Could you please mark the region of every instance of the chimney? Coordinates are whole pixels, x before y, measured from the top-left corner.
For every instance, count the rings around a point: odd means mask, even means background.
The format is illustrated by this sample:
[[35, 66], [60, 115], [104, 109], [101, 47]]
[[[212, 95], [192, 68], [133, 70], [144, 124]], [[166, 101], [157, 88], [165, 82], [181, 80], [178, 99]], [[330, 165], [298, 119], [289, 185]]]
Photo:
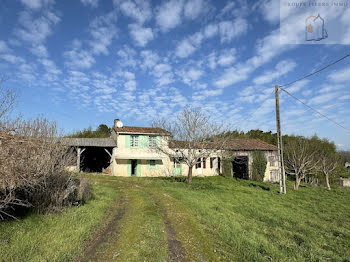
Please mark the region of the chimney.
[[114, 129], [115, 129], [119, 128], [117, 126], [117, 123], [121, 120], [119, 119], [115, 119], [114, 122]]

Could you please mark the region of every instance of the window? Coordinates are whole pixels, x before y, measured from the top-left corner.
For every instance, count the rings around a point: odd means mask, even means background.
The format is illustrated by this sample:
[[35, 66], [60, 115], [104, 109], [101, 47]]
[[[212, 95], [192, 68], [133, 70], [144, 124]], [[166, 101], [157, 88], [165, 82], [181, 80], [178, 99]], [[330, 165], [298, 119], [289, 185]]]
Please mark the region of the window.
[[130, 146], [133, 147], [138, 147], [138, 144], [139, 136], [131, 136], [130, 142]]
[[196, 168], [201, 168], [201, 158], [199, 158], [197, 159]]
[[214, 165], [214, 158], [210, 158], [210, 168], [212, 169]]
[[276, 164], [275, 160], [276, 162], [276, 160], [275, 156], [269, 156], [270, 167], [271, 166], [275, 166]]
[[155, 167], [156, 165], [156, 160], [150, 160], [150, 162], [149, 162], [151, 167]]
[[203, 158], [203, 167], [205, 170], [206, 166], [206, 158]]
[[149, 136], [149, 147], [152, 148], [156, 147], [157, 145], [157, 137], [155, 136]]

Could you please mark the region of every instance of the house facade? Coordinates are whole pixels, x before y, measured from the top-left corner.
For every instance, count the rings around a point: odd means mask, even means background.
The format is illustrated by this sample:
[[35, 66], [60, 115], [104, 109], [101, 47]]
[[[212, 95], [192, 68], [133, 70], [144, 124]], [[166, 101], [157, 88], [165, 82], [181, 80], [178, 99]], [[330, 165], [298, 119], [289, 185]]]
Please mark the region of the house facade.
[[[113, 149], [111, 160], [111, 175], [118, 176], [128, 176], [151, 177], [178, 175], [188, 175], [188, 166], [177, 158], [171, 158], [165, 153], [167, 148], [171, 147], [173, 151], [181, 147], [181, 143], [169, 143], [171, 139], [171, 134], [165, 130], [158, 128], [122, 126], [119, 119], [115, 119], [111, 137], [117, 145]], [[264, 179], [266, 181], [277, 182], [279, 179], [277, 151], [276, 147], [257, 139], [232, 139], [226, 143], [224, 150], [231, 153], [233, 162], [237, 159], [246, 159], [247, 178], [251, 178], [251, 167], [253, 160], [252, 152], [256, 151], [262, 151], [266, 157], [267, 163]], [[222, 150], [218, 151], [214, 150], [206, 157], [199, 158], [192, 171], [193, 176], [215, 176], [221, 174], [223, 169], [222, 158], [223, 154]], [[234, 168], [231, 169], [232, 176], [236, 176]], [[158, 150], [161, 148], [165, 150]]]
[[[114, 176], [137, 177], [152, 177], [182, 175], [186, 176], [188, 173], [188, 167], [180, 157], [171, 157], [165, 152], [170, 151], [175, 152], [183, 150], [188, 150], [182, 141], [173, 141], [170, 133], [165, 130], [160, 128], [146, 127], [124, 126], [119, 119], [115, 119], [110, 138], [87, 138], [75, 139], [67, 138], [60, 140], [65, 144], [69, 145], [75, 149], [77, 153], [77, 166], [70, 166], [70, 170], [92, 172], [103, 172]], [[205, 157], [198, 158], [197, 162], [192, 171], [192, 176], [216, 176], [223, 173], [224, 160], [226, 167], [226, 176], [228, 167], [228, 171], [232, 177], [247, 179], [252, 178], [252, 166], [254, 152], [258, 151], [263, 152], [267, 162], [264, 178], [264, 181], [278, 182], [280, 177], [279, 174], [277, 149], [274, 145], [269, 144], [258, 139], [230, 139], [225, 141], [225, 145], [218, 150], [213, 147]], [[198, 151], [202, 150], [198, 147]]]

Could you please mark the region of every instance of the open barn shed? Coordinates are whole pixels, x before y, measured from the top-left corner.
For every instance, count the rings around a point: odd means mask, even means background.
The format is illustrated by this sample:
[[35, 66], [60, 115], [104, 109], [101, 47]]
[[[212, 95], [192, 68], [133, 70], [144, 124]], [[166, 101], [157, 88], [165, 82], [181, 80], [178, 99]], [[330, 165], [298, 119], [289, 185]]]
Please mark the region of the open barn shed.
[[71, 147], [76, 156], [76, 165], [69, 168], [76, 171], [91, 172], [102, 172], [110, 166], [113, 150], [117, 146], [114, 140], [110, 138], [61, 138], [60, 141], [63, 144]]

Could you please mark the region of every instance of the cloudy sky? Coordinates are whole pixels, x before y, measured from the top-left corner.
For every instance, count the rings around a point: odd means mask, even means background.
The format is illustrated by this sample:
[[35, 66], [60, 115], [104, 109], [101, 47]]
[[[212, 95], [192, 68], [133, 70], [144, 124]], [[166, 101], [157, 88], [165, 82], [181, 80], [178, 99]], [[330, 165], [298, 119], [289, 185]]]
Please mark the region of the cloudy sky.
[[[329, 14], [322, 13], [327, 27], [327, 17], [341, 29], [340, 33], [328, 28], [329, 39], [336, 34], [336, 44], [309, 43], [293, 44], [293, 40], [304, 30], [304, 18], [308, 15], [318, 15], [309, 10], [299, 9], [297, 15], [289, 16], [284, 13], [280, 24], [280, 1], [257, 1], [163, 0], [159, 1], [115, 0], [1, 0], [0, 17], [0, 72], [7, 80], [4, 85], [17, 90], [20, 95], [16, 112], [27, 118], [41, 114], [54, 121], [67, 132], [102, 123], [112, 125], [113, 119], [119, 118], [127, 125], [147, 126], [152, 119], [159, 117], [171, 118], [187, 104], [200, 107], [218, 120], [229, 124], [232, 129], [246, 130], [256, 128], [275, 131], [274, 98], [274, 85], [287, 83], [349, 53], [350, 7], [339, 8]], [[350, 127], [350, 58], [319, 74], [288, 87], [289, 91], [302, 100], [345, 126]], [[350, 133], [314, 114], [285, 94], [281, 94], [282, 132], [306, 135], [317, 134], [332, 140], [342, 149], [350, 148]]]

